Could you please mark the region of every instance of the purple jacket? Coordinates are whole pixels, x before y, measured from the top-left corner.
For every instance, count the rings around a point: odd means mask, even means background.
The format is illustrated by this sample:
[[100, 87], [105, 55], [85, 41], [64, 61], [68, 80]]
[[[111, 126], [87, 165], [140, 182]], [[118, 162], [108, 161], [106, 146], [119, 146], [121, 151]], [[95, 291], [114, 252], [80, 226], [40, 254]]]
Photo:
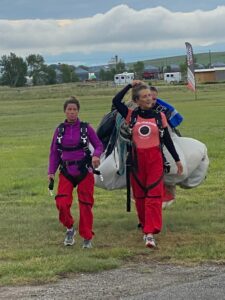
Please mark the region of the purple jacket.
[[[71, 161], [76, 160], [80, 160], [85, 157], [85, 153], [83, 149], [80, 149], [72, 151], [62, 151], [62, 154], [58, 149], [58, 145], [56, 144], [58, 132], [58, 126], [54, 133], [50, 149], [49, 161], [48, 174], [55, 174], [58, 168], [60, 163], [60, 159], [64, 160], [62, 161], [69, 160]], [[64, 134], [62, 140], [62, 145], [65, 147], [77, 146], [80, 142], [80, 121], [79, 119], [74, 123], [69, 123], [66, 121], [64, 122], [65, 128]], [[103, 151], [103, 146], [97, 135], [92, 127], [88, 123], [87, 130], [88, 140], [94, 148], [93, 156], [100, 157]], [[67, 167], [67, 171], [74, 176], [80, 173], [76, 165], [72, 165]]]

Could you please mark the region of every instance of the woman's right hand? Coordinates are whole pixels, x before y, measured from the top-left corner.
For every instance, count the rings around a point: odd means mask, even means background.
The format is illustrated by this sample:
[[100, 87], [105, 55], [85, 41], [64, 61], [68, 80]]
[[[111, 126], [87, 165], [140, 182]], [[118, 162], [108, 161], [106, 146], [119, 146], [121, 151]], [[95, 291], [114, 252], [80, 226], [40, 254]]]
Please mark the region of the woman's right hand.
[[53, 174], [48, 174], [48, 182], [49, 180], [49, 183], [52, 178], [54, 181], [55, 175]]
[[131, 84], [133, 88], [134, 87], [138, 85], [142, 84], [144, 83], [140, 80], [133, 80]]
[[182, 161], [177, 161], [176, 163], [177, 169], [177, 173], [178, 175], [182, 175], [183, 171], [183, 166], [181, 162]]

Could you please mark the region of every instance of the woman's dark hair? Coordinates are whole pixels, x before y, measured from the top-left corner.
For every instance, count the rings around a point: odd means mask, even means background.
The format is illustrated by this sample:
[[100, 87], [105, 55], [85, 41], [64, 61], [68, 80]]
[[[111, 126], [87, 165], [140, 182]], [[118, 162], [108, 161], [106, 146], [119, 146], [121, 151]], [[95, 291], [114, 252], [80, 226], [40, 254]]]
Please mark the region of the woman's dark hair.
[[137, 85], [132, 88], [132, 99], [135, 103], [139, 98], [139, 93], [140, 91], [145, 89], [149, 89], [149, 86], [146, 85], [142, 83], [141, 83]]
[[80, 108], [80, 104], [78, 100], [73, 96], [72, 96], [67, 100], [65, 101], [64, 106], [64, 113], [66, 109], [68, 105], [69, 104], [75, 104], [77, 107], [79, 112]]
[[152, 91], [158, 93], [158, 91], [156, 87], [152, 86], [150, 87], [150, 91]]

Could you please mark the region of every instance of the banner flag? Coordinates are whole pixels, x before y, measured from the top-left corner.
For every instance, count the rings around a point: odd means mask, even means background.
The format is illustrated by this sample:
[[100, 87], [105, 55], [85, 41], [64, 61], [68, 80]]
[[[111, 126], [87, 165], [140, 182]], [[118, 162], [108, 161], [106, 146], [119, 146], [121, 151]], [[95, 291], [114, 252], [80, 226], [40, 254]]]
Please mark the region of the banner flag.
[[193, 91], [195, 92], [196, 90], [196, 86], [194, 70], [194, 61], [193, 50], [191, 44], [187, 42], [185, 42], [187, 55], [187, 80], [188, 82], [187, 87]]

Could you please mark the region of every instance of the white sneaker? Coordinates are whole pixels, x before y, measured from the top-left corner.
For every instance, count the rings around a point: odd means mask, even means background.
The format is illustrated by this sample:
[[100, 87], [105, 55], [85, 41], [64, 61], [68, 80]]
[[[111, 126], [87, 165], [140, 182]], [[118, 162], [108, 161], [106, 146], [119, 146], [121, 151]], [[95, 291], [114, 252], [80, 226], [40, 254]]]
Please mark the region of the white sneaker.
[[89, 240], [85, 239], [83, 240], [83, 244], [82, 248], [85, 249], [89, 249], [93, 247], [92, 244], [92, 240]]
[[154, 235], [145, 235], [145, 246], [149, 248], [155, 248], [156, 246], [155, 240], [153, 236]]
[[75, 229], [73, 227], [72, 230], [68, 230], [67, 228], [66, 235], [64, 241], [64, 245], [67, 246], [72, 246], [75, 242], [74, 237], [76, 233]]

